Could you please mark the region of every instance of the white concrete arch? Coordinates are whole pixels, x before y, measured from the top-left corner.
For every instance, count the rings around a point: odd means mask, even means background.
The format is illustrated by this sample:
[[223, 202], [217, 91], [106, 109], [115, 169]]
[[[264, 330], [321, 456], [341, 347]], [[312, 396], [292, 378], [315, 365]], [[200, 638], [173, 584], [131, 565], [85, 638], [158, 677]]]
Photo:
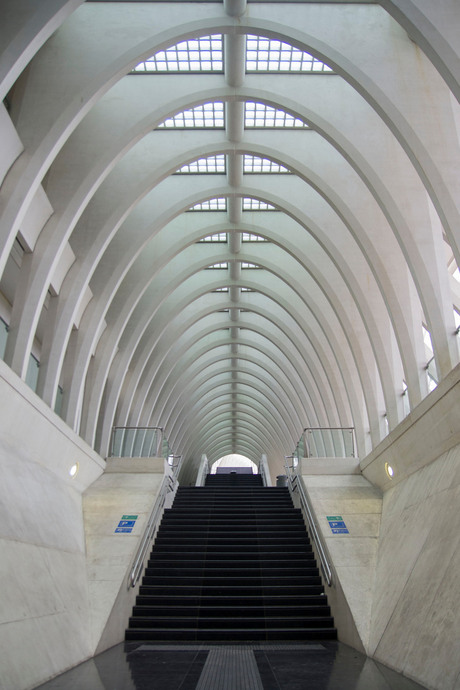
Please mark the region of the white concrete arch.
[[[240, 417], [238, 409], [243, 403], [248, 414], [258, 420], [264, 429], [264, 437], [269, 438], [272, 446], [277, 443], [281, 446], [289, 442], [290, 437], [296, 435], [294, 429], [288, 431], [283, 424], [271, 424], [271, 418], [276, 416], [269, 401], [259, 395], [254, 390], [250, 393], [246, 392], [244, 395], [240, 395], [237, 400], [230, 400], [227, 394], [222, 394], [206, 408], [200, 410], [199, 414], [192, 420], [187, 420], [187, 429], [174, 429], [170, 432], [176, 441], [176, 433], [183, 433], [187, 432], [185, 438], [199, 443], [200, 439], [204, 440], [206, 433], [215, 434], [215, 429], [211, 421], [220, 413], [225, 416], [227, 427]], [[178, 440], [179, 448], [184, 442], [179, 434]], [[238, 427], [237, 422], [233, 426]]]
[[186, 441], [192, 439], [196, 442], [205, 441], [207, 433], [214, 434], [218, 427], [219, 413], [225, 421], [225, 433], [230, 423], [238, 427], [243, 416], [238, 413], [238, 408], [244, 399], [246, 406], [247, 417], [251, 419], [251, 426], [259, 429], [259, 434], [271, 439], [271, 445], [278, 443], [281, 448], [289, 439], [295, 431], [286, 429], [285, 425], [276, 422], [277, 416], [273, 411], [271, 400], [260, 394], [260, 390], [254, 387], [244, 390], [235, 399], [228, 391], [219, 391], [219, 386], [216, 386], [214, 394], [201, 406], [197, 415], [185, 410], [179, 424], [174, 428], [168, 431], [174, 444], [181, 448]]
[[[459, 112], [445, 85], [455, 76], [448, 38], [426, 53], [442, 74], [442, 79], [399, 27], [378, 5], [356, 7], [356, 15], [366, 21], [367, 33], [361, 41], [350, 41], [359, 28], [349, 24], [344, 6], [297, 5], [285, 19], [282, 6], [257, 4], [250, 16], [237, 20], [224, 16], [220, 5], [188, 12], [178, 26], [167, 6], [160, 6], [154, 32], [145, 22], [153, 8], [137, 6], [123, 38], [116, 47], [110, 30], [126, 15], [124, 7], [90, 7], [89, 3], [75, 11], [31, 61], [28, 77], [20, 80], [10, 113], [25, 153], [13, 163], [0, 192], [6, 202], [1, 220], [5, 254], [48, 170], [44, 185], [55, 214], [37, 233], [38, 240], [23, 263], [13, 301], [6, 360], [24, 377], [34, 337], [39, 350], [42, 333], [39, 394], [52, 406], [58, 382], [65, 387], [64, 419], [93, 439], [97, 417], [105, 427], [122, 405], [135, 418], [156, 415], [160, 381], [167, 380], [167, 410], [178, 410], [177, 379], [165, 377], [168, 345], [177, 338], [179, 362], [186, 363], [185, 343], [197, 323], [192, 314], [206, 298], [210, 314], [221, 302], [205, 295], [209, 285], [198, 275], [207, 256], [256, 262], [265, 267], [264, 276], [253, 275], [246, 281], [262, 294], [259, 316], [263, 320], [271, 299], [279, 317], [292, 325], [283, 382], [290, 386], [292, 371], [304, 366], [309, 375], [298, 389], [300, 410], [327, 420], [326, 401], [341, 401], [330, 413], [339, 418], [352, 414], [363, 441], [369, 427], [373, 445], [382, 437], [382, 411], [387, 413], [391, 429], [404, 417], [399, 390], [405, 378], [412, 406], [426, 395], [423, 342], [416, 328], [424, 320], [431, 332], [438, 371], [443, 379], [458, 359], [443, 231], [458, 258], [458, 182], [455, 175], [458, 145], [453, 124]], [[225, 87], [225, 76], [181, 75], [171, 96], [156, 78], [156, 109], [145, 101], [136, 120], [129, 122], [132, 104], [117, 111], [117, 129], [101, 140], [99, 152], [107, 144], [103, 159], [89, 143], [121, 94], [138, 90], [138, 77], [122, 77], [138, 58], [184, 37], [211, 29], [278, 36], [325, 59], [342, 75], [318, 79], [270, 80], [262, 75], [244, 75], [241, 87]], [[261, 132], [246, 132], [244, 142], [227, 142], [225, 132], [201, 134], [194, 151], [223, 151], [233, 159], [248, 150], [290, 163], [295, 174], [288, 184], [270, 179], [245, 179], [235, 188], [233, 176], [221, 182], [179, 181], [169, 174], [194, 153], [183, 135], [147, 131], [151, 123], [183, 106], [204, 101], [209, 93], [232, 103], [248, 98], [281, 104], [313, 124], [309, 140], [281, 132], [267, 144]], [[273, 245], [234, 250], [235, 242], [223, 252], [194, 247], [190, 235], [167, 245], [164, 241], [185, 207], [170, 201], [175, 195], [190, 203], [207, 197], [212, 191], [228, 197], [233, 214], [239, 199], [246, 194], [275, 203], [291, 217], [289, 232], [267, 225], [262, 232]], [[261, 320], [242, 339], [229, 339], [227, 347], [261, 347], [266, 356], [281, 351], [281, 339]], [[419, 14], [403, 9], [392, 13], [425, 37], [447, 27], [424, 6]], [[70, 240], [75, 262], [48, 306], [46, 293]], [[155, 163], [142, 177], [129, 176], [130, 166], [150, 144]], [[238, 310], [241, 276], [228, 283], [232, 291], [226, 307]], [[49, 31], [49, 3], [35, 26], [37, 37]], [[96, 18], [91, 32], [76, 49], [76, 41], [90, 17]], [[148, 258], [139, 255], [150, 247], [156, 261], [150, 282]], [[59, 4], [53, 23], [60, 24], [71, 3]], [[110, 214], [107, 209], [125, 184], [126, 193]], [[243, 217], [230, 227], [232, 239], [247, 223]], [[179, 266], [185, 258], [197, 272], [196, 280]], [[310, 19], [311, 35], [299, 30], [299, 18]], [[150, 387], [135, 383], [143, 372], [153, 376]], [[209, 329], [209, 348], [202, 348], [203, 361], [214, 359]], [[177, 321], [167, 334], [167, 307]], [[154, 337], [147, 306], [161, 330]], [[332, 111], [339, 95], [344, 96], [342, 113]], [[398, 60], [404, 60], [405, 73], [394, 71]], [[300, 334], [308, 333], [308, 347], [302, 347]], [[187, 313], [187, 327], [180, 328], [179, 319]], [[433, 94], [426, 100], [425, 83], [429, 83]], [[362, 59], [372, 42], [373, 48], [367, 62]], [[169, 135], [170, 151], [161, 146]], [[108, 390], [109, 407], [105, 406], [104, 390]], [[295, 99], [288, 91], [297, 83]], [[190, 83], [181, 95], [179, 84]], [[80, 317], [89, 294], [93, 297]], [[89, 49], [79, 55], [85, 40]], [[58, 66], [50, 58], [62, 56]], [[69, 170], [72, 154], [77, 164]], [[356, 132], [358, 115], [363, 126]]]
[[[185, 293], [188, 300], [190, 296], [189, 294], [189, 290], [185, 290]], [[118, 395], [117, 393], [113, 399], [115, 405], [117, 398], [118, 400]], [[169, 308], [167, 304], [165, 307], [165, 311], [169, 311]], [[108, 402], [106, 402], [106, 412], [108, 408], [107, 409]], [[218, 286], [220, 281], [216, 283], [216, 287]], [[339, 350], [338, 346], [335, 350], [339, 351]], [[120, 370], [121, 373], [123, 373], [123, 370]], [[275, 298], [275, 300], [277, 296], [276, 294]], [[129, 352], [129, 350], [126, 351]], [[113, 381], [113, 376], [112, 379]]]
[[460, 53], [456, 44], [457, 40], [456, 27], [457, 20], [454, 11], [456, 5], [445, 3], [442, 12], [437, 11], [431, 2], [416, 3], [412, 0], [381, 0], [380, 3], [385, 9], [407, 32], [410, 37], [424, 52], [444, 79], [447, 85], [460, 102]]
[[[240, 384], [250, 381], [250, 385], [271, 402], [272, 407], [277, 410], [277, 415], [283, 419], [283, 427], [289, 428], [292, 422], [298, 427], [302, 427], [302, 418], [308, 415], [307, 411], [300, 405], [296, 403], [294, 391], [291, 398], [283, 383], [279, 367], [282, 362], [279, 357], [269, 356], [262, 357], [263, 352], [254, 348], [249, 348], [238, 357], [238, 372], [242, 375], [241, 379], [237, 377], [233, 382]], [[164, 414], [168, 414], [168, 418], [164, 420], [165, 427], [171, 417], [170, 411], [176, 403], [180, 406], [190, 408], [201, 399], [196, 391], [209, 375], [209, 362], [223, 362], [225, 367], [230, 367], [229, 360], [229, 353], [225, 352], [220, 357], [216, 356], [211, 360], [207, 360], [205, 364], [193, 366], [192, 371], [183, 376], [184, 385], [190, 383], [191, 389], [186, 399], [182, 391], [171, 401], [166, 400], [164, 408]], [[271, 367], [267, 370], [267, 358]], [[175, 392], [171, 386], [171, 393]]]
[[[186, 288], [185, 292], [187, 296], [187, 299], [190, 299], [190, 290]], [[133, 351], [132, 346], [131, 346], [126, 349], [126, 351], [129, 353]], [[139, 337], [134, 334], [133, 336], [135, 339], [135, 340], [139, 339], [137, 338]], [[292, 303], [292, 296], [291, 294], [289, 299], [291, 300]], [[201, 284], [200, 286], [200, 292], [202, 291]], [[278, 295], [279, 293], [279, 288], [278, 290]]]
[[[275, 348], [280, 351], [290, 350], [290, 357], [298, 373], [302, 377], [306, 390], [292, 391], [301, 397], [298, 402], [301, 408], [308, 409], [312, 403], [317, 415], [330, 425], [335, 411], [331, 401], [329, 406], [325, 405], [323, 398], [325, 392], [317, 387], [316, 380], [309, 370], [309, 362], [301, 350], [301, 343], [293, 343], [291, 348], [288, 339], [291, 333], [279, 330], [273, 321], [266, 322], [265, 319], [255, 321], [253, 311], [246, 321], [241, 314], [238, 324], [239, 335], [234, 339], [229, 337], [224, 333], [222, 337], [228, 345], [240, 345], [242, 341], [240, 336], [247, 335], [240, 330], [253, 331], [272, 343]], [[159, 344], [157, 349], [160, 355], [162, 349], [167, 350], [167, 356], [157, 368], [154, 376], [145, 376], [146, 383], [144, 387], [150, 390], [149, 396], [157, 400], [156, 395], [163, 387], [163, 372], [169, 372], [176, 361], [186, 369], [193, 356], [192, 352], [196, 343], [198, 348], [197, 356], [211, 347], [207, 337], [215, 330], [219, 329], [228, 328], [228, 320], [217, 324], [213, 322], [209, 325], [201, 322], [195, 322], [192, 328], [188, 329], [188, 323], [184, 324], [184, 332], [173, 339], [175, 343], [172, 349], [168, 348], [170, 343], [166, 343], [164, 348]]]
[[[182, 372], [188, 370], [194, 360], [205, 354], [209, 353], [218, 345], [228, 345], [228, 355], [231, 356], [231, 346], [242, 344], [241, 336], [233, 340], [227, 333], [229, 326], [228, 319], [219, 321], [206, 319], [195, 321], [191, 324], [185, 320], [181, 333], [171, 335], [165, 343], [159, 341], [155, 348], [155, 358], [151, 357], [151, 363], [142, 361], [142, 384], [139, 380], [135, 386], [137, 402], [133, 401], [132, 409], [130, 414], [131, 418], [138, 419], [144, 406], [147, 395], [151, 401], [148, 407], [155, 408], [159, 399], [160, 391], [164, 389], [164, 377], [174, 368], [175, 377], [180, 378]], [[312, 405], [311, 398], [315, 400], [314, 409], [321, 410], [321, 396], [318, 390], [312, 397], [310, 390], [315, 388], [315, 379], [308, 375], [306, 363], [302, 363], [300, 357], [294, 350], [289, 357], [297, 371], [302, 374], [308, 383], [309, 392], [307, 400], [302, 389], [292, 389], [299, 407], [304, 408]], [[253, 330], [264, 336], [267, 341], [267, 347], [273, 344], [275, 350], [283, 351], [282, 342], [279, 337], [274, 339], [272, 332], [259, 327]], [[253, 324], [244, 324], [240, 318], [238, 327], [240, 331], [245, 327], [250, 331]], [[161, 357], [162, 350], [167, 354], [163, 362]], [[175, 343], [171, 348], [170, 340]]]
[[[139, 362], [139, 373], [135, 376], [131, 374], [129, 380], [129, 385], [134, 393], [143, 378], [147, 386], [152, 388], [152, 406], [155, 407], [157, 397], [164, 388], [164, 374], [174, 367], [176, 376], [180, 378], [181, 370], [177, 360], [181, 359], [181, 353], [192, 348], [196, 339], [199, 340], [200, 352], [205, 351], [209, 345], [200, 342], [207, 335], [211, 327], [210, 325], [204, 329], [200, 318], [214, 316], [212, 323], [217, 329], [219, 322], [215, 323], [219, 315], [210, 313], [213, 307], [206, 306], [201, 312], [198, 308], [198, 301], [192, 305], [193, 310], [189, 309], [190, 316], [185, 317], [187, 312], [181, 311], [179, 318], [183, 327], [183, 334], [171, 337], [174, 343], [171, 347], [169, 340], [161, 348], [159, 343], [155, 347], [155, 351], [160, 360], [157, 371], [150, 379], [148, 375], [144, 376], [144, 356]], [[282, 310], [277, 317], [277, 321], [273, 320], [273, 310], [276, 305], [270, 301], [264, 313], [264, 318], [269, 321], [271, 330], [275, 327], [276, 322], [282, 318]], [[291, 324], [283, 326], [283, 334], [289, 337]], [[311, 363], [305, 360], [305, 364], [298, 369], [304, 377], [305, 366], [309, 367]], [[118, 422], [125, 420], [121, 407], [117, 414]], [[251, 326], [254, 322], [254, 306], [251, 306]], [[132, 397], [125, 392], [122, 398], [125, 402]], [[307, 379], [309, 386], [314, 385], [315, 377]], [[326, 383], [319, 393], [325, 395]], [[327, 409], [332, 410], [333, 406], [330, 401]], [[162, 354], [166, 349], [167, 355], [162, 360]], [[228, 321], [219, 324], [228, 326]], [[174, 318], [169, 323], [174, 326]], [[193, 330], [189, 331], [191, 322]], [[195, 327], [198, 331], [195, 337]], [[182, 366], [188, 367], [188, 362]], [[187, 353], [189, 359], [191, 353]], [[241, 326], [245, 323], [240, 321]], [[320, 375], [317, 380], [321, 380]]]
[[[257, 449], [256, 452], [261, 454], [261, 450], [264, 446], [265, 439], [270, 439], [270, 446], [280, 452], [289, 441], [289, 437], [273, 437], [273, 433], [261, 436], [254, 433], [248, 436], [241, 436], [242, 440], [241, 443], [247, 443], [248, 439], [252, 441], [253, 447]], [[213, 444], [219, 444], [232, 440], [232, 433], [229, 429], [229, 420], [231, 417], [228, 412], [224, 413], [227, 420], [226, 428], [226, 432], [222, 433], [211, 426], [210, 430], [204, 433], [203, 439], [207, 448], [209, 448], [211, 456], [219, 451], [213, 450]], [[254, 414], [254, 408], [253, 401], [246, 396], [238, 405], [237, 414], [243, 418], [246, 418], [250, 425], [250, 413]], [[194, 454], [199, 451], [201, 436], [197, 437], [189, 436], [189, 445], [183, 449], [189, 454]], [[265, 408], [260, 405], [258, 417], [263, 416]], [[219, 414], [219, 407], [216, 407], [216, 413]]]
[[[181, 419], [180, 425], [174, 432], [174, 444], [180, 449], [189, 439], [200, 440], [208, 431], [216, 429], [227, 429], [229, 419], [233, 419], [232, 425], [245, 427], [243, 421], [252, 428], [259, 429], [260, 435], [271, 437], [272, 441], [282, 444], [287, 437], [286, 430], [274, 417], [270, 419], [257, 413], [255, 409], [249, 410], [250, 402], [247, 408], [246, 413], [242, 415], [236, 413], [237, 402], [228, 391], [228, 385], [231, 381], [228, 370], [223, 369], [220, 374], [214, 377], [211, 381], [207, 381], [200, 386], [199, 390], [203, 392], [203, 405], [212, 406], [212, 415], [206, 414], [204, 408], [197, 403], [187, 411], [187, 418], [197, 413], [205, 417], [202, 424], [196, 432], [191, 433], [190, 425], [195, 417], [190, 422], [188, 418]], [[215, 412], [218, 403], [221, 409], [219, 413]]]
[[[179, 392], [176, 385], [171, 385], [163, 405], [157, 412], [165, 427], [170, 424], [176, 405], [184, 405], [185, 387], [191, 387], [190, 394], [205, 378], [212, 377], [212, 368], [216, 369], [217, 365], [222, 361], [230, 360], [229, 353], [227, 352], [220, 356], [216, 356], [211, 364], [205, 358], [203, 362], [196, 361], [182, 378], [184, 384]], [[289, 373], [289, 378], [293, 386], [296, 386], [295, 375], [288, 363], [279, 353], [263, 352], [260, 348], [252, 347], [238, 355], [238, 360], [243, 360], [251, 362], [253, 366], [262, 370], [273, 382], [272, 386], [267, 385], [267, 391], [271, 396], [271, 391], [281, 386], [280, 382], [286, 374], [285, 367]], [[295, 405], [290, 406], [290, 415], [280, 401], [280, 397], [272, 396], [272, 406], [276, 413], [283, 421], [283, 425], [288, 429], [293, 429], [294, 419], [298, 425], [302, 424], [299, 412]]]

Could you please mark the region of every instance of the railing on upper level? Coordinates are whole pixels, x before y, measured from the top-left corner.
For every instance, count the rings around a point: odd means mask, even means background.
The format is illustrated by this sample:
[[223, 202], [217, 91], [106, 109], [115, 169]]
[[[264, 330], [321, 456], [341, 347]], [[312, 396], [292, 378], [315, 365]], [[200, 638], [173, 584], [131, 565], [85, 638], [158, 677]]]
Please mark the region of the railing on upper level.
[[316, 457], [356, 457], [355, 431], [353, 427], [312, 427], [304, 429], [294, 452], [294, 456], [299, 459], [303, 457], [311, 458]]
[[314, 513], [307, 493], [305, 490], [301, 479], [295, 471], [294, 463], [289, 466], [288, 459], [294, 460], [296, 456], [286, 456], [285, 468], [288, 481], [288, 486], [292, 494], [296, 493], [299, 497], [302, 511], [307, 521], [309, 533], [315, 544], [317, 553], [320, 560], [321, 569], [328, 585], [332, 586], [333, 577], [329, 558], [325, 544], [322, 538], [314, 517]]
[[113, 427], [110, 452], [110, 457], [167, 457], [169, 454], [169, 445], [164, 436], [163, 429], [159, 427]]

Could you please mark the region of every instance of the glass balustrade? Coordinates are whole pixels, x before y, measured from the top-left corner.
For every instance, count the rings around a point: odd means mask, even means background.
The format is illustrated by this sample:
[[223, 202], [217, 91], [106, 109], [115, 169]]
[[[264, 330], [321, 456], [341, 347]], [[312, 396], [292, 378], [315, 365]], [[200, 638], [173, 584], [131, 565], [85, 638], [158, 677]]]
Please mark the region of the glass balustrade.
[[112, 435], [111, 457], [167, 457], [171, 454], [168, 442], [163, 435], [163, 430], [158, 427], [114, 427]]
[[294, 452], [293, 457], [298, 459], [304, 457], [316, 458], [321, 457], [331, 457], [335, 458], [346, 457], [355, 457], [355, 439], [354, 428], [316, 428], [305, 428]]

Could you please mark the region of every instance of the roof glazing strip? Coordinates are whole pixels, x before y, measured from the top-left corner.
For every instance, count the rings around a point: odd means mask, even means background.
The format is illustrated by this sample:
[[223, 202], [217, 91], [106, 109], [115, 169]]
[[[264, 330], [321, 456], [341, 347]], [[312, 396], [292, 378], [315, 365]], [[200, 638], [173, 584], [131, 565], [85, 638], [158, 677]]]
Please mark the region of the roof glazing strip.
[[248, 35], [246, 45], [246, 69], [247, 73], [265, 71], [288, 73], [288, 72], [315, 73], [319, 73], [332, 72], [331, 68], [308, 53], [281, 41], [258, 36]]
[[218, 155], [210, 156], [205, 158], [201, 158], [186, 164], [176, 171], [177, 174], [207, 174], [226, 173], [226, 157], [223, 153]]
[[178, 128], [199, 129], [224, 128], [225, 124], [224, 115], [224, 106], [222, 102], [213, 102], [203, 104], [176, 114], [158, 125], [157, 129], [174, 129]]
[[245, 232], [243, 232], [242, 235], [242, 242], [267, 242], [269, 241], [265, 238], [259, 235], [254, 234]]
[[272, 205], [261, 200], [249, 197], [245, 197], [243, 200], [243, 211], [276, 211], [277, 209]]
[[245, 105], [245, 128], [308, 128], [308, 125], [302, 120], [283, 110], [277, 109], [260, 102], [247, 101]]
[[206, 236], [199, 240], [199, 242], [210, 243], [226, 243], [227, 241], [227, 233], [223, 232], [221, 233], [214, 233], [216, 234]]
[[201, 202], [194, 205], [188, 210], [194, 212], [197, 211], [226, 211], [227, 207], [227, 201], [225, 197], [220, 198], [216, 198]]
[[163, 51], [159, 51], [154, 55], [136, 66], [133, 72], [138, 73], [179, 72], [223, 72], [223, 46], [222, 35], [211, 35], [183, 41]]
[[291, 172], [288, 168], [270, 159], [255, 156], [246, 154], [244, 156], [244, 165], [243, 170], [245, 174], [265, 173], [263, 174], [272, 173], [281, 173], [288, 174]]

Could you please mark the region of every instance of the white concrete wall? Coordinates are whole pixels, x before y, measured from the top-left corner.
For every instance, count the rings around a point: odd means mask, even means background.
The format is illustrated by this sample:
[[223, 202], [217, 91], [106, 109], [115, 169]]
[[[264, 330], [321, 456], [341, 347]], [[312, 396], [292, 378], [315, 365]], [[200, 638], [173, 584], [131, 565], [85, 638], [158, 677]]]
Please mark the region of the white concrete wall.
[[[102, 473], [105, 463], [0, 361], [0, 464], [1, 470], [0, 493], [0, 587], [2, 594], [0, 608], [0, 688], [5, 690], [30, 688], [86, 658], [91, 655], [91, 641], [88, 632], [88, 595], [81, 497], [82, 491]], [[68, 470], [75, 462], [79, 462], [79, 473], [72, 480]]]
[[[348, 463], [342, 463], [343, 459], [327, 460], [324, 474], [319, 474], [320, 459], [312, 469], [311, 462], [306, 458], [302, 463], [302, 478], [314, 510], [319, 529], [333, 566], [333, 586], [325, 589], [330, 601], [340, 640], [364, 652], [368, 652], [370, 627], [370, 620], [382, 505], [382, 496], [381, 491], [360, 475], [354, 474], [355, 468]], [[345, 534], [333, 534], [327, 516], [341, 516], [349, 532]], [[336, 474], [331, 474], [334, 463], [336, 467]], [[349, 468], [349, 474], [344, 473], [347, 464]]]
[[[369, 655], [427, 687], [437, 690], [452, 690], [460, 688], [460, 579], [460, 515], [458, 510], [460, 491], [460, 450], [459, 437], [460, 401], [460, 368], [456, 367], [360, 465], [365, 476], [329, 474], [334, 468], [326, 463], [324, 473], [320, 473], [321, 458], [315, 463], [303, 460], [302, 474], [315, 510], [317, 520], [332, 558], [338, 596], [333, 591], [329, 597], [338, 603], [336, 618], [341, 639], [358, 648], [361, 642]], [[325, 516], [341, 514], [350, 531], [350, 535], [332, 535]], [[344, 603], [348, 604], [359, 639], [354, 639], [354, 632]], [[390, 463], [396, 472], [391, 480], [385, 473], [385, 463]]]
[[[68, 669], [122, 639], [135, 591], [126, 587], [127, 574], [164, 474], [164, 460], [132, 460], [128, 472], [121, 459], [108, 462], [107, 472], [103, 473], [106, 463], [29, 389], [4, 363], [0, 361], [0, 588], [0, 690], [27, 690]], [[139, 515], [133, 534], [115, 534], [114, 530], [123, 514]], [[77, 462], [79, 466], [78, 474], [72, 479], [68, 469]]]
[[460, 513], [459, 508], [460, 486], [460, 445], [425, 467], [385, 493], [373, 602], [369, 653], [379, 660], [430, 688], [449, 690], [460, 687]]
[[[86, 491], [83, 499], [89, 591], [91, 636], [93, 651], [100, 651], [122, 641], [135, 598], [136, 591], [127, 584], [127, 573], [135, 556], [164, 476], [164, 460], [159, 458], [119, 459], [108, 460], [107, 471]], [[138, 515], [132, 533], [114, 533], [123, 515]], [[118, 602], [115, 611], [113, 602]]]

